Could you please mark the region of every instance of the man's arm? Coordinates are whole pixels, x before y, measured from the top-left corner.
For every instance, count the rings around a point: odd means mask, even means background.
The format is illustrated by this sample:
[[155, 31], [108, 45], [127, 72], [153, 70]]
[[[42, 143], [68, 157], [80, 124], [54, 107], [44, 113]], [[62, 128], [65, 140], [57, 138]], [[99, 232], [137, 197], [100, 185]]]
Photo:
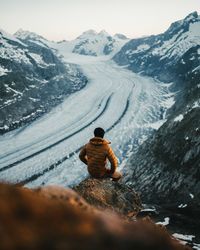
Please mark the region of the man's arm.
[[79, 154], [79, 157], [81, 161], [87, 165], [86, 152], [86, 146], [84, 146], [81, 150]]
[[108, 151], [107, 156], [111, 164], [111, 170], [108, 172], [111, 174], [113, 174], [115, 171], [118, 165], [118, 161], [111, 147], [109, 145], [108, 147]]

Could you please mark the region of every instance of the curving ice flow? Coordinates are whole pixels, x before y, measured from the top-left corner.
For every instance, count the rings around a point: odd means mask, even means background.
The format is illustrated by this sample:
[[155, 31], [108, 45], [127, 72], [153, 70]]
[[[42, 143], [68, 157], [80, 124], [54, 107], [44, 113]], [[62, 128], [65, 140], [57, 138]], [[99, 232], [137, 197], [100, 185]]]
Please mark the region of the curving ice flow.
[[57, 184], [67, 186], [77, 183], [87, 176], [86, 167], [78, 160], [78, 153], [80, 149], [93, 135], [93, 131], [95, 127], [101, 126], [107, 131], [106, 138], [112, 142], [112, 146], [118, 157], [121, 169], [123, 167], [128, 157], [147, 137], [153, 129], [164, 122], [163, 114], [166, 108], [165, 104], [169, 97], [169, 86], [156, 81], [151, 78], [146, 78], [118, 66], [107, 57], [92, 57], [67, 53], [60, 48], [59, 52], [63, 57], [66, 62], [78, 64], [89, 81], [85, 88], [71, 95], [61, 104], [55, 108], [49, 113], [27, 126], [17, 130], [8, 133], [0, 137], [0, 180], [18, 183], [20, 182], [29, 186], [33, 187], [45, 184]]

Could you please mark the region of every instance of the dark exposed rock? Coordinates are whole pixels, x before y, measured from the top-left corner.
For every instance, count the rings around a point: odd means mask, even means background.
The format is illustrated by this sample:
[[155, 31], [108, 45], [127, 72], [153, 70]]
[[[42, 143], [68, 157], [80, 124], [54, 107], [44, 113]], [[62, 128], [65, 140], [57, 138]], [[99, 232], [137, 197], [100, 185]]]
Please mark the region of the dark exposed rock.
[[171, 202], [179, 204], [182, 203], [186, 204], [191, 203], [200, 205], [200, 144], [199, 122], [200, 118], [200, 108], [190, 110], [192, 111], [186, 114], [181, 122], [174, 122], [173, 118], [167, 122], [150, 138], [141, 146], [136, 154], [132, 155], [126, 168], [127, 176], [126, 174], [125, 181], [127, 182], [131, 181], [136, 190], [137, 191], [141, 192], [143, 200], [146, 202], [167, 203]]
[[149, 220], [143, 220], [131, 222], [127, 222], [113, 213], [104, 211], [100, 211], [88, 204], [78, 195], [72, 190], [51, 186], [35, 190], [23, 188], [18, 188], [10, 185], [0, 184], [0, 249], [94, 249], [98, 250], [107, 249], [115, 249], [160, 250], [180, 250], [189, 248], [182, 245], [176, 240], [171, 237], [164, 228], [156, 225]]

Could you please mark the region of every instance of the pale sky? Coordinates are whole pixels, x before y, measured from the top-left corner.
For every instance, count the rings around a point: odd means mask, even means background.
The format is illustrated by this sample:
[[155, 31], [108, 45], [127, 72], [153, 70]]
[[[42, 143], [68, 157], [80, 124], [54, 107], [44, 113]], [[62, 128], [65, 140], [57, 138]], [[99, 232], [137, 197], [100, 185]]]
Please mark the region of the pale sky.
[[10, 33], [14, 33], [20, 28], [34, 32], [39, 34], [50, 40], [72, 40], [88, 29], [93, 29], [97, 31], [105, 30], [112, 35], [116, 33], [121, 33], [131, 38], [160, 33], [164, 32], [172, 22], [183, 18], [191, 12], [196, 11], [200, 14], [200, 0], [0, 0], [0, 28]]

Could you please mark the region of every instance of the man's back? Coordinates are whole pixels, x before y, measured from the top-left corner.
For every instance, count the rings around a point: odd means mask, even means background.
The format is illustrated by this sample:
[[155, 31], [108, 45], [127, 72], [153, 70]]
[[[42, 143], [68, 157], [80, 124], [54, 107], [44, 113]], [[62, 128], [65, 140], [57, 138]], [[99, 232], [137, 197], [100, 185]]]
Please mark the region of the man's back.
[[[117, 159], [114, 154], [110, 146], [109, 147], [110, 142], [100, 137], [94, 137], [85, 145], [81, 151], [79, 156], [82, 161], [88, 166], [88, 172], [94, 177], [98, 178], [103, 177], [109, 172], [110, 172], [110, 174], [114, 173], [116, 169], [118, 164]], [[109, 171], [106, 167], [107, 158], [108, 158], [111, 164], [111, 170]]]

